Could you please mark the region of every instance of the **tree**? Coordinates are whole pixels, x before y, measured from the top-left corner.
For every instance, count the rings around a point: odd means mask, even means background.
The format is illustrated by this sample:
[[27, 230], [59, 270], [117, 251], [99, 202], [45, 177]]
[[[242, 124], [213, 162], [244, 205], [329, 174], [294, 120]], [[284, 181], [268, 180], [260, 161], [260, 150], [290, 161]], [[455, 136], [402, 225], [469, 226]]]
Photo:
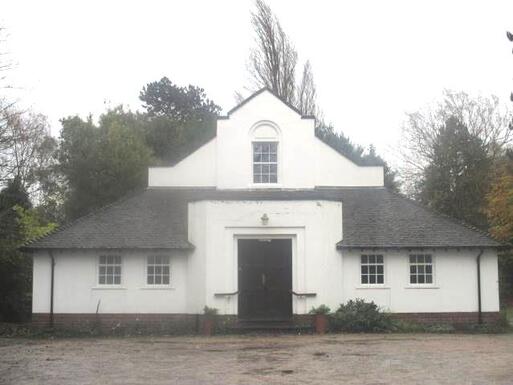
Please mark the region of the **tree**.
[[121, 106], [102, 114], [98, 127], [93, 123], [91, 118], [84, 120], [76, 116], [61, 120], [62, 126], [59, 151], [60, 169], [63, 175], [67, 186], [66, 213], [68, 218], [72, 219], [82, 215], [93, 209], [97, 208], [112, 202], [131, 190], [145, 186], [147, 178], [147, 168], [152, 160], [152, 152], [146, 144], [144, 137], [144, 128], [139, 115], [129, 112], [125, 112]]
[[297, 106], [300, 112], [304, 115], [311, 115], [316, 116], [317, 120], [321, 122], [321, 113], [318, 108], [316, 104], [316, 89], [313, 77], [311, 66], [309, 61], [306, 61], [305, 65], [304, 65], [302, 78], [297, 88], [297, 94], [296, 98], [297, 102]]
[[455, 117], [451, 117], [438, 132], [438, 136], [433, 139], [432, 158], [430, 162], [424, 169], [422, 177], [418, 182], [418, 198], [421, 202], [437, 211], [482, 228], [486, 230], [487, 224], [486, 218], [483, 213], [484, 198], [489, 186], [489, 174], [492, 163], [487, 153], [485, 144], [478, 136], [471, 134], [466, 126]]
[[44, 199], [41, 195], [42, 181], [49, 171], [55, 164], [54, 156], [57, 145], [55, 139], [51, 136], [48, 124], [45, 116], [29, 111], [21, 111], [11, 107], [0, 112], [5, 123], [0, 134], [0, 183], [15, 179], [27, 190], [32, 199], [39, 200]]
[[180, 87], [172, 83], [166, 76], [159, 81], [148, 83], [143, 89], [140, 94], [140, 98], [149, 116], [154, 116], [167, 117], [173, 121], [182, 123], [194, 120], [214, 120], [222, 109], [211, 100], [207, 98], [205, 91], [201, 88], [196, 86], [190, 85], [186, 87]]
[[513, 240], [513, 154], [508, 154], [498, 162], [492, 177], [491, 187], [486, 197], [486, 213], [489, 221], [490, 229], [490, 233], [496, 238], [502, 241], [507, 242]]
[[[508, 153], [498, 162], [492, 177], [491, 187], [486, 197], [486, 213], [490, 226], [490, 233], [497, 239], [504, 242], [513, 242], [513, 154]], [[506, 250], [499, 255], [499, 275], [500, 293], [502, 298], [509, 298], [513, 297], [513, 254], [510, 250]]]
[[401, 172], [406, 183], [406, 190], [410, 195], [415, 196], [417, 192], [418, 181], [422, 179], [425, 168], [434, 160], [436, 143], [439, 138], [445, 123], [449, 118], [454, 117], [467, 127], [469, 134], [480, 139], [488, 157], [493, 161], [503, 155], [505, 148], [512, 142], [512, 133], [508, 128], [508, 124], [511, 118], [511, 111], [502, 105], [497, 97], [493, 96], [488, 97], [482, 96], [473, 97], [463, 92], [456, 92], [445, 90], [440, 101], [419, 111], [408, 113], [403, 129], [402, 147], [401, 152], [404, 166]]
[[157, 159], [162, 163], [175, 163], [214, 137], [216, 128], [216, 118], [222, 109], [209, 99], [204, 90], [196, 86], [180, 87], [172, 83], [169, 79], [164, 77], [160, 81], [147, 84], [141, 92], [140, 97], [148, 113], [144, 118], [146, 126], [146, 139], [148, 144], [152, 149]]
[[268, 87], [277, 95], [290, 104], [295, 105], [296, 87], [295, 71], [297, 62], [297, 53], [291, 42], [281, 26], [280, 22], [272, 12], [269, 6], [262, 0], [255, 0], [256, 11], [252, 12], [251, 17], [251, 21], [256, 37], [256, 47], [252, 49], [250, 54], [249, 71], [255, 87], [258, 88]]

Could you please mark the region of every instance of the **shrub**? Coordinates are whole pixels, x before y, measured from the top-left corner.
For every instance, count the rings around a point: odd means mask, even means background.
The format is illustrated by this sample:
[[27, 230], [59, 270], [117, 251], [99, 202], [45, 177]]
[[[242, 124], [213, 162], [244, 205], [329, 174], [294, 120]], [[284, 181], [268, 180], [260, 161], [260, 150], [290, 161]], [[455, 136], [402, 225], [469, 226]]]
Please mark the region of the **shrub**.
[[216, 308], [210, 308], [212, 307], [205, 306], [203, 310], [205, 316], [216, 316], [218, 313], [218, 309]]
[[392, 328], [392, 320], [388, 315], [380, 311], [378, 306], [373, 302], [366, 302], [362, 299], [357, 299], [353, 300], [349, 300], [346, 304], [341, 304], [333, 316], [333, 325], [335, 330], [354, 332], [373, 332], [390, 331]]
[[330, 313], [331, 311], [331, 309], [326, 305], [322, 304], [317, 307], [312, 307], [312, 308], [309, 313], [309, 314], [316, 315], [326, 315]]

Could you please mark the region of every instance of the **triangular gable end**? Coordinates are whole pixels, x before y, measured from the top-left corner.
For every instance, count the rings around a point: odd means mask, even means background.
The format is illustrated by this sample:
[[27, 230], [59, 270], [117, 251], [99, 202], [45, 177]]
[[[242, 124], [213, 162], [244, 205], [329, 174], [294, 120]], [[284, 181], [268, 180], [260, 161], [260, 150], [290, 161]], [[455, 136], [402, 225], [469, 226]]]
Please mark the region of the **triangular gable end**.
[[252, 94], [230, 110], [228, 112], [226, 118], [227, 118], [246, 104], [259, 95], [265, 92], [269, 93], [297, 114], [303, 119], [315, 119], [315, 116], [306, 115], [302, 115], [300, 111], [295, 107], [283, 99], [270, 89], [265, 87]]

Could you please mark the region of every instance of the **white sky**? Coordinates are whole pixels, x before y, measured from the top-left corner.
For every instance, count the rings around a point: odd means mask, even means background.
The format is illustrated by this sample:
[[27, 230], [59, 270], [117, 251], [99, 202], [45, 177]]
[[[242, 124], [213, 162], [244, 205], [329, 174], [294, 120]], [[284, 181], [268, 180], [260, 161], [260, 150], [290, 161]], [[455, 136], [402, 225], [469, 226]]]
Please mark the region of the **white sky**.
[[[505, 30], [513, 30], [513, 1], [380, 1], [328, 1], [268, 0], [298, 50], [301, 61], [311, 59], [318, 92], [318, 102], [327, 119], [354, 141], [363, 145], [374, 143], [381, 154], [395, 165], [404, 112], [418, 109], [437, 98], [445, 88], [485, 94], [494, 93], [506, 103], [513, 88], [513, 45], [506, 40]], [[0, 24], [8, 29], [8, 49], [17, 66], [8, 77], [21, 102], [48, 116], [52, 124], [52, 131], [56, 136], [60, 128], [59, 118], [74, 114], [98, 116], [107, 107], [122, 103], [133, 108], [139, 108], [138, 94], [143, 85], [166, 76], [179, 85], [193, 84], [205, 88], [208, 96], [227, 111], [235, 105], [234, 92], [243, 90], [248, 83], [246, 64], [252, 40], [250, 21], [251, 0], [123, 1], [50, 1], [0, 0]]]

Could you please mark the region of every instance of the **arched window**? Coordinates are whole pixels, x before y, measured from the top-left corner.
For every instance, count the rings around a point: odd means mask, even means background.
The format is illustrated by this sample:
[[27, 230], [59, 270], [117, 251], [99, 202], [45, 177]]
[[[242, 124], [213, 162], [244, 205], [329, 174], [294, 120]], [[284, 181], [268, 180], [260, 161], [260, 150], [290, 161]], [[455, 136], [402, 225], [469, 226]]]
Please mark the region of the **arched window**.
[[279, 131], [276, 125], [270, 122], [260, 122], [252, 128], [252, 157], [253, 183], [258, 184], [274, 184], [278, 183], [279, 149]]

